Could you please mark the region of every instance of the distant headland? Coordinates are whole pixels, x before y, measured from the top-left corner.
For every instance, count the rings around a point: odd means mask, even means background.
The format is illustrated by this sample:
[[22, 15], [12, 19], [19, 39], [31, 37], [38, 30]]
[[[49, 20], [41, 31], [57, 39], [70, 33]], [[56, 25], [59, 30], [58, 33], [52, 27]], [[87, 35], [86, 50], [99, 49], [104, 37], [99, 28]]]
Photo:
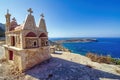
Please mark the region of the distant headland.
[[63, 43], [76, 42], [98, 42], [98, 40], [97, 39], [89, 38], [81, 38], [77, 39], [70, 39], [64, 40], [60, 40], [54, 41], [57, 43]]

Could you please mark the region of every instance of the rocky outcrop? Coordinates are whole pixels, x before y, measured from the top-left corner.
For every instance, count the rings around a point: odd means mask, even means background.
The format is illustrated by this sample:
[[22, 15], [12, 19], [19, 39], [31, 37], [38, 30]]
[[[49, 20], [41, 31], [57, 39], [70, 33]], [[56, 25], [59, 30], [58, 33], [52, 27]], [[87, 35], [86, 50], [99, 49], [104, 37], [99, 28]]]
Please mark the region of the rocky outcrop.
[[54, 42], [50, 40], [49, 41], [50, 45], [53, 49], [54, 46], [54, 50], [59, 51], [72, 52], [70, 50], [64, 47], [63, 47], [61, 43]]

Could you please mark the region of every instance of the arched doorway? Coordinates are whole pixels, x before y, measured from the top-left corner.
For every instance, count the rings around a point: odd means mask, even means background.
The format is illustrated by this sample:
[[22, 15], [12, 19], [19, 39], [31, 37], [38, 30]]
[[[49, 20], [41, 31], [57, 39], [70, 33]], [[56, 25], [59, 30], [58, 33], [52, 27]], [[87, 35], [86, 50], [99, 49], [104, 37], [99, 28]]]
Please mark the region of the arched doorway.
[[13, 60], [13, 51], [9, 50], [9, 60]]

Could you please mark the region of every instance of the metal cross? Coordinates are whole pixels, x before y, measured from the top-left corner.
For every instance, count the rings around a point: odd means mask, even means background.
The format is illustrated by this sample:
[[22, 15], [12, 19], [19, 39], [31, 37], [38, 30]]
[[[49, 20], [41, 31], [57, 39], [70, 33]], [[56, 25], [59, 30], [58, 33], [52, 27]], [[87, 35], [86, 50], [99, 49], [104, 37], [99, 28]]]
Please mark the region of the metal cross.
[[32, 9], [30, 8], [29, 7], [28, 11], [30, 14], [33, 13]]
[[40, 16], [43, 18], [44, 16], [43, 12]]
[[15, 17], [13, 17], [12, 20], [15, 21], [16, 21]]

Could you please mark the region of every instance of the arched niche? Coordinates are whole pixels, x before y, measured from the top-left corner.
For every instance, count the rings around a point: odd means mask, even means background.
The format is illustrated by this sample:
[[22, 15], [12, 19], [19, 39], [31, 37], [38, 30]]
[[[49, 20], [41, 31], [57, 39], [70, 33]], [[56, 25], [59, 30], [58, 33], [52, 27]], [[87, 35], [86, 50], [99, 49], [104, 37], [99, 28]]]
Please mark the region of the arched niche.
[[42, 35], [41, 33], [39, 37], [46, 37], [48, 36], [44, 33], [42, 33]]
[[25, 39], [26, 43], [25, 41], [26, 48], [37, 48], [38, 46], [38, 39], [35, 33], [33, 32], [29, 32], [25, 37]]
[[35, 33], [31, 32], [30, 32], [24, 37], [37, 37]]
[[46, 34], [45, 33], [41, 33], [39, 37], [40, 39], [40, 44], [42, 45], [39, 45], [43, 47], [44, 46], [48, 46], [48, 38]]

